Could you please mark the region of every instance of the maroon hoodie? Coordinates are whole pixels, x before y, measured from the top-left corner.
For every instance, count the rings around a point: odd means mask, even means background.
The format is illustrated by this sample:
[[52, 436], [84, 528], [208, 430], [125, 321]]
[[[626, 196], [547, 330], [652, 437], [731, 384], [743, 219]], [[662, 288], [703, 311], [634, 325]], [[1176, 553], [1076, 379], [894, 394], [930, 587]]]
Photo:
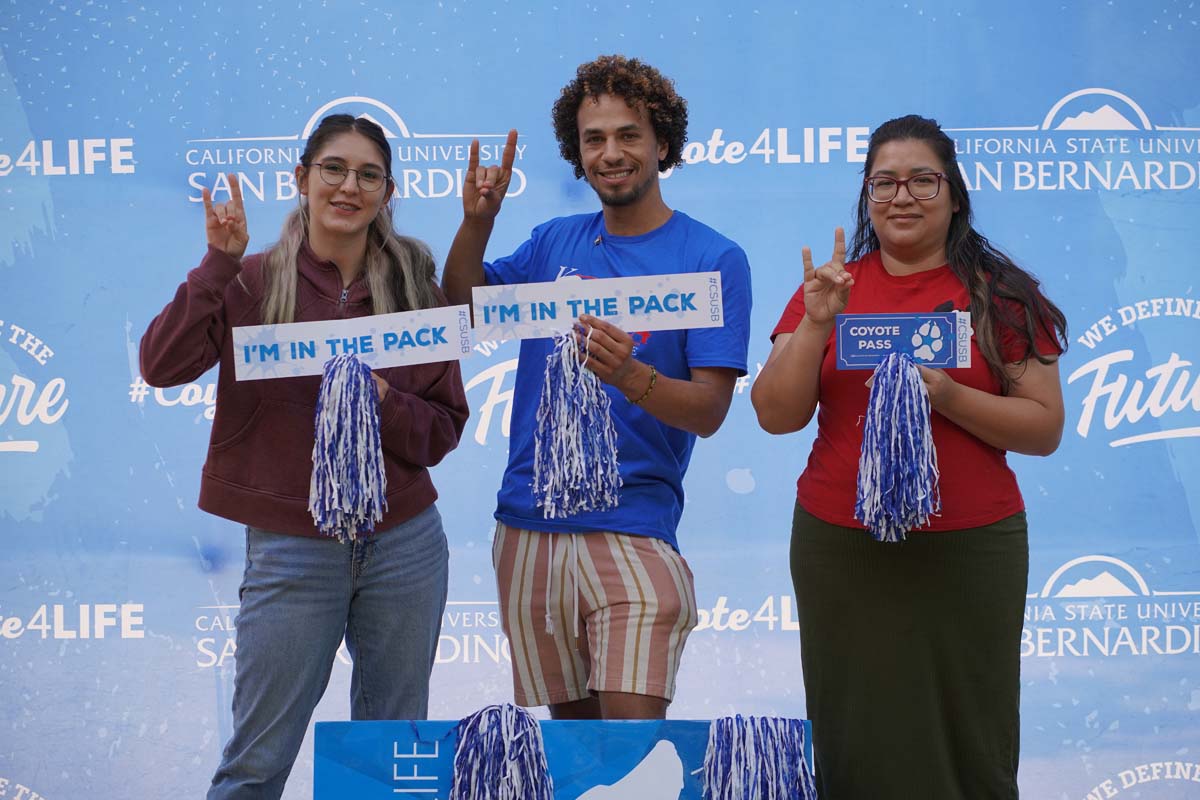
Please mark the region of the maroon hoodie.
[[[268, 531], [303, 536], [319, 536], [308, 509], [319, 376], [243, 381], [235, 381], [231, 328], [260, 324], [263, 294], [262, 253], [238, 261], [211, 246], [201, 264], [189, 273], [166, 308], [150, 324], [139, 345], [142, 376], [151, 386], [166, 387], [192, 382], [220, 361], [216, 408], [207, 459], [202, 472], [199, 507], [213, 514]], [[387, 478], [387, 512], [375, 530], [386, 530], [422, 512], [438, 497], [428, 471], [457, 445], [469, 412], [457, 361], [376, 370], [390, 385], [381, 405], [381, 435]], [[342, 298], [342, 278], [334, 262], [319, 260], [306, 243], [298, 256], [296, 323], [371, 315], [372, 307], [366, 283], [360, 274]]]

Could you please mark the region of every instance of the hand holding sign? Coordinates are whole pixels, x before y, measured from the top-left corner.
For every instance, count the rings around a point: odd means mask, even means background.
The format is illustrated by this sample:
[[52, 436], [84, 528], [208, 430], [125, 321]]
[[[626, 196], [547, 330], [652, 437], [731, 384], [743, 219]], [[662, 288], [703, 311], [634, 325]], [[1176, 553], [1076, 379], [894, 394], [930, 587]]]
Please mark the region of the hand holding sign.
[[499, 167], [492, 165], [484, 167], [479, 167], [479, 140], [473, 140], [470, 147], [468, 166], [464, 181], [463, 192], [464, 217], [486, 220], [493, 219], [498, 213], [509, 186], [516, 152], [518, 132], [514, 129], [509, 131]]
[[372, 371], [371, 375], [376, 385], [378, 400], [382, 402], [390, 387], [386, 380], [377, 373]]
[[832, 259], [820, 267], [814, 269], [811, 251], [808, 247], [801, 248], [804, 267], [804, 298], [806, 315], [818, 323], [832, 323], [837, 315], [845, 309], [854, 280], [850, 273], [845, 270], [845, 243], [844, 230], [839, 226], [835, 231], [835, 241]]
[[931, 407], [935, 410], [939, 410], [948, 397], [958, 386], [957, 382], [943, 369], [934, 369], [921, 365], [917, 365], [929, 398]]
[[213, 205], [210, 190], [206, 187], [202, 189], [202, 198], [205, 209], [205, 226], [208, 244], [224, 252], [235, 260], [240, 260], [248, 245], [248, 236], [241, 189], [237, 176], [231, 173], [228, 177], [230, 186], [231, 200], [227, 203]]
[[590, 315], [581, 315], [578, 320], [584, 329], [575, 329], [581, 351], [587, 351], [584, 366], [596, 374], [601, 381], [629, 393], [621, 384], [624, 379], [630, 377], [637, 362], [632, 357], [634, 343], [630, 335], [616, 326]]

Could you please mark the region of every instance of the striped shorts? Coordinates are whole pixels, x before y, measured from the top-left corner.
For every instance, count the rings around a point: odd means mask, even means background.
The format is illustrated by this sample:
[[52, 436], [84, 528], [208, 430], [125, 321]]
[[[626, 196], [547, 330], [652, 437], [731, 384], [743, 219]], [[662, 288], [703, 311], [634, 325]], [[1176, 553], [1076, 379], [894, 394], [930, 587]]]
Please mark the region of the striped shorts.
[[686, 639], [698, 620], [692, 573], [683, 558], [672, 547], [659, 539], [608, 532], [580, 534], [532, 532], [498, 523], [493, 544], [493, 562], [496, 569], [502, 624], [511, 646], [515, 700], [523, 706], [538, 706], [582, 700], [597, 692], [619, 692], [673, 699], [675, 680]]

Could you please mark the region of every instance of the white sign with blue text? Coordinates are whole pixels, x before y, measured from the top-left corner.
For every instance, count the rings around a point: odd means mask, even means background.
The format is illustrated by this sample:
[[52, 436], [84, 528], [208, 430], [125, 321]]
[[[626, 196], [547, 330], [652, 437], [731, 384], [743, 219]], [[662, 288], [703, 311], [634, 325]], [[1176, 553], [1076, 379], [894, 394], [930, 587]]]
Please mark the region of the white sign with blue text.
[[579, 315], [588, 314], [628, 331], [677, 330], [723, 326], [723, 311], [720, 272], [708, 272], [655, 275], [622, 278], [586, 279], [570, 276], [555, 281], [476, 287], [473, 291], [475, 334], [479, 340], [546, 338], [568, 331]]
[[463, 359], [470, 354], [473, 342], [468, 306], [460, 305], [346, 319], [271, 325], [234, 327], [233, 346], [236, 377], [238, 381], [320, 375], [327, 361], [339, 355], [352, 354], [372, 369]]
[[917, 364], [934, 368], [969, 368], [971, 361], [970, 345], [972, 332], [969, 312], [963, 311], [928, 313], [860, 314], [839, 314], [836, 321], [837, 369], [874, 369], [892, 353], [909, 354]]

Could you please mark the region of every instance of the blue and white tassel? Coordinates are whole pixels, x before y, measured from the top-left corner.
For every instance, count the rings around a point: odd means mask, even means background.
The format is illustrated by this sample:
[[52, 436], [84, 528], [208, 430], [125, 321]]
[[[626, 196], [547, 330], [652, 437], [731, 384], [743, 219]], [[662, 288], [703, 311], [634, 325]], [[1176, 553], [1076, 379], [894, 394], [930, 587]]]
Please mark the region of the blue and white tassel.
[[351, 353], [332, 358], [325, 366], [317, 406], [309, 510], [320, 533], [345, 541], [359, 538], [372, 532], [386, 509], [386, 476], [381, 445], [378, 391], [369, 367], [361, 362]]
[[554, 348], [547, 357], [542, 391], [536, 417], [535, 448], [533, 471], [533, 494], [546, 519], [563, 518], [584, 512], [607, 510], [618, 506], [621, 481], [617, 456], [616, 432], [611, 416], [611, 400], [599, 378], [581, 362], [579, 344], [573, 331], [555, 337]]
[[932, 436], [928, 393], [917, 366], [908, 354], [892, 353], [876, 368], [870, 393], [860, 455], [855, 515], [870, 531], [876, 540], [886, 542], [904, 541], [908, 531], [924, 526], [941, 508], [936, 451]]
[[703, 800], [817, 800], [814, 778], [807, 756], [806, 726], [802, 720], [772, 717], [743, 717], [739, 715], [712, 720], [703, 768]]
[[510, 704], [488, 706], [461, 721], [458, 726], [458, 740], [454, 757], [453, 784], [448, 800], [553, 800], [553, 785], [545, 755], [540, 727], [536, 719], [524, 709]]

